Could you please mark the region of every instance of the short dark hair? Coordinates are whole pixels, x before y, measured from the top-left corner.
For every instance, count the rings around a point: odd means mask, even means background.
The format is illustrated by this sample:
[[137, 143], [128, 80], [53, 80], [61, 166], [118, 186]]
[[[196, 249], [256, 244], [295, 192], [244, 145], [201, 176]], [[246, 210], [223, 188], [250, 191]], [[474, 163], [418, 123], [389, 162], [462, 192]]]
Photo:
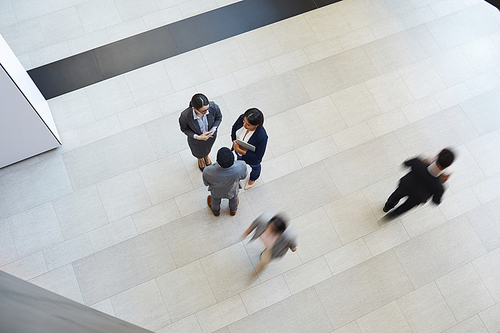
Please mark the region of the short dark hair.
[[198, 109], [209, 104], [209, 100], [208, 99], [205, 95], [201, 93], [196, 93], [198, 94], [193, 95], [189, 105], [191, 107], [193, 107], [198, 110]]
[[244, 115], [247, 119], [248, 123], [255, 126], [255, 125], [262, 126], [264, 122], [264, 116], [262, 112], [259, 109], [255, 108], [251, 108], [246, 111], [245, 111]]
[[285, 231], [287, 227], [286, 219], [281, 215], [275, 215], [271, 220], [277, 232], [281, 233]]
[[440, 152], [438, 156], [437, 163], [442, 169], [444, 169], [451, 165], [453, 163], [455, 156], [453, 152], [450, 149], [446, 148]]
[[223, 147], [218, 150], [217, 155], [217, 163], [223, 168], [227, 168], [233, 165], [234, 163], [234, 156], [231, 150], [227, 147]]

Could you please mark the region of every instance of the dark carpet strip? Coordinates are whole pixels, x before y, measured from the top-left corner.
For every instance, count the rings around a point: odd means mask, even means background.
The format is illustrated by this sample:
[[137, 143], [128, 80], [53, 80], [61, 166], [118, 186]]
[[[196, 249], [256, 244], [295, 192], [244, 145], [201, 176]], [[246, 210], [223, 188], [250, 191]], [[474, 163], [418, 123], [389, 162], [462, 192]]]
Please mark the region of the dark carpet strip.
[[341, 0], [245, 0], [179, 21], [90, 50], [28, 71], [29, 74], [45, 98], [49, 99], [98, 82], [203, 46], [255, 29], [340, 1]]

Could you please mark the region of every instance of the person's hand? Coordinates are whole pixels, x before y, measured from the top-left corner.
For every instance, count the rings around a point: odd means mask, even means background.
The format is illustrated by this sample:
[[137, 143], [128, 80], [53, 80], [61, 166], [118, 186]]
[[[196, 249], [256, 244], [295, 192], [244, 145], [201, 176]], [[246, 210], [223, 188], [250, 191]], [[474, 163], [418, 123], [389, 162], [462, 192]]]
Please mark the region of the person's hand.
[[203, 134], [195, 136], [197, 140], [201, 140], [205, 141], [209, 139], [212, 135], [212, 133], [204, 131]]
[[239, 145], [235, 139], [233, 142], [233, 149], [240, 155], [244, 155], [246, 154], [246, 150], [242, 149]]
[[233, 149], [236, 151], [238, 151], [240, 148], [237, 142], [237, 140], [234, 140], [233, 143]]

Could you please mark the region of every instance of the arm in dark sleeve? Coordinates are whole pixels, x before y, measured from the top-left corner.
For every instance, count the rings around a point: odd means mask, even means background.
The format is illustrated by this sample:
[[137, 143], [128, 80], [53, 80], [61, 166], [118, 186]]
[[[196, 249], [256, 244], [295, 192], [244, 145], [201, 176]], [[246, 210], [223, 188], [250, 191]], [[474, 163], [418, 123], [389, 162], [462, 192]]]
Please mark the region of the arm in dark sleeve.
[[442, 195], [444, 194], [444, 190], [442, 190], [439, 192], [434, 194], [432, 200], [436, 205], [439, 205], [441, 203]]
[[233, 125], [232, 128], [231, 135], [232, 141], [236, 140], [236, 131], [242, 127], [243, 125], [243, 119], [244, 115], [242, 114], [236, 121]]
[[418, 158], [412, 158], [414, 159], [405, 160], [403, 164], [408, 167], [413, 167], [418, 160]]
[[188, 137], [193, 138], [196, 133], [188, 126], [188, 124], [184, 111], [179, 118], [179, 122], [181, 131], [188, 136]]
[[218, 105], [214, 103], [213, 102], [214, 110], [214, 124], [210, 127], [217, 126], [217, 128], [220, 124], [222, 120], [222, 114]]
[[260, 137], [255, 146], [255, 152], [253, 152], [249, 150], [247, 150], [245, 155], [250, 158], [262, 160], [263, 157], [266, 149], [268, 139], [267, 134], [265, 137], [261, 138]]

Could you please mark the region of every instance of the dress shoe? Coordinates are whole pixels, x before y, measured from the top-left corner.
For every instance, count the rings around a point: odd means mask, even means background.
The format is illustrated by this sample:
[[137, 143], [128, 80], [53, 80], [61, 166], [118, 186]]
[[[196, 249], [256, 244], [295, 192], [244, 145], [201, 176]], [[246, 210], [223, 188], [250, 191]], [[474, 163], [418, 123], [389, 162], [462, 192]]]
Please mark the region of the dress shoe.
[[203, 171], [206, 166], [204, 161], [202, 162], [203, 166], [200, 165], [200, 160], [198, 160], [198, 166], [201, 172], [203, 172]]
[[[211, 209], [211, 200], [212, 196], [210, 195], [208, 195], [207, 199], [207, 203], [210, 209]], [[213, 212], [213, 209], [212, 211], [213, 215], [215, 216], [219, 216], [220, 214], [220, 212]]]
[[249, 185], [248, 181], [244, 187], [244, 190], [247, 190], [253, 187], [256, 183], [255, 181], [253, 184]]
[[[230, 210], [230, 215], [233, 216], [235, 216], [237, 212], [237, 210], [233, 212], [231, 211]], [[239, 198], [238, 200], [238, 203], [237, 203], [239, 207]]]
[[383, 212], [387, 213], [387, 212], [391, 210], [385, 207], [387, 206], [384, 206], [383, 208]]

